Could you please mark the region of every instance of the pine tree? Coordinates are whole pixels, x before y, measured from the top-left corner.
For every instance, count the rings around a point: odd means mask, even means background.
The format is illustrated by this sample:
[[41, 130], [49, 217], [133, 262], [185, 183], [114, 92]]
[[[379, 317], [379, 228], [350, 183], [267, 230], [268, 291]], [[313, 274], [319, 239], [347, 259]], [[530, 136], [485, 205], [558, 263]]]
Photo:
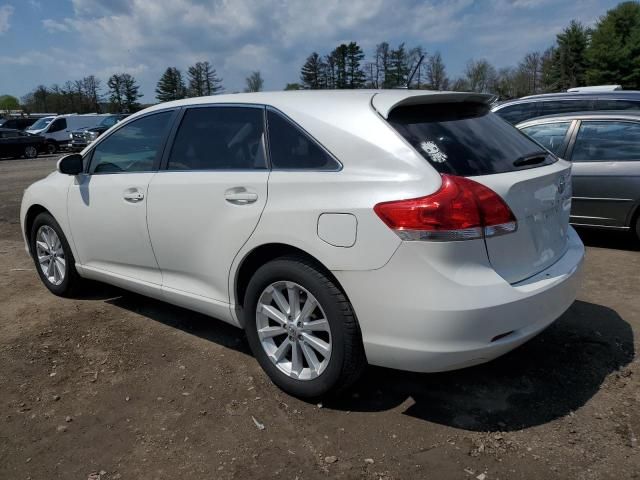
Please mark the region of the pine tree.
[[189, 68], [187, 73], [189, 86], [188, 89], [188, 95], [191, 97], [207, 96], [216, 94], [223, 91], [222, 83], [222, 79], [219, 78], [216, 71], [208, 61], [203, 62], [198, 62], [190, 67]]
[[426, 65], [426, 80], [430, 88], [434, 90], [447, 90], [449, 87], [449, 79], [447, 78], [445, 66], [441, 56], [440, 52], [436, 51], [435, 53], [427, 58]]
[[404, 43], [401, 43], [396, 50], [395, 48], [389, 52], [389, 63], [385, 77], [384, 87], [389, 88], [405, 86], [409, 71], [408, 58]]
[[111, 104], [111, 110], [117, 112], [122, 112], [124, 109], [124, 101], [122, 81], [121, 74], [114, 74], [108, 79], [107, 84], [109, 91], [109, 100]]
[[628, 89], [640, 89], [640, 2], [623, 2], [613, 9], [608, 11], [597, 23], [591, 35], [591, 41], [586, 53], [589, 65], [586, 75], [589, 84], [619, 84]]
[[572, 21], [568, 27], [563, 30], [563, 32], [557, 35], [557, 46], [554, 52], [554, 56], [551, 71], [551, 76], [557, 89], [564, 90], [574, 87], [585, 85], [586, 79], [587, 60], [586, 53], [589, 40], [589, 31], [578, 22]]
[[317, 52], [313, 52], [306, 60], [305, 63], [301, 69], [300, 78], [302, 84], [305, 89], [316, 89], [327, 88], [326, 70], [326, 66]]
[[137, 111], [140, 107], [138, 100], [143, 95], [139, 93], [139, 86], [135, 78], [131, 75], [127, 73], [121, 74], [121, 79], [124, 103], [125, 110], [131, 113]]
[[170, 101], [185, 98], [186, 94], [186, 88], [180, 71], [174, 67], [168, 67], [158, 82], [156, 89], [156, 98], [161, 102]]
[[346, 47], [346, 72], [347, 76], [346, 80], [346, 88], [356, 89], [364, 86], [366, 79], [364, 71], [362, 69], [361, 64], [365, 56], [361, 47], [355, 42], [350, 42]]

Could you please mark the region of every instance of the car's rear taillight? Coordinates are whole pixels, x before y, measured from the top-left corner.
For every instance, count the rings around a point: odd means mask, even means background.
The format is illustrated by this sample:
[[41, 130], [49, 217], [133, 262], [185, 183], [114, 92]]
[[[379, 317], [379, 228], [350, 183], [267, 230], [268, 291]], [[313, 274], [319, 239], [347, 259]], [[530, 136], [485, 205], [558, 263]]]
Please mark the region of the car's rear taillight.
[[442, 187], [433, 194], [419, 198], [379, 203], [373, 208], [377, 215], [404, 240], [435, 240], [446, 241], [474, 239], [511, 233], [517, 230], [517, 222], [511, 210], [501, 197], [486, 186], [464, 177], [442, 174]]

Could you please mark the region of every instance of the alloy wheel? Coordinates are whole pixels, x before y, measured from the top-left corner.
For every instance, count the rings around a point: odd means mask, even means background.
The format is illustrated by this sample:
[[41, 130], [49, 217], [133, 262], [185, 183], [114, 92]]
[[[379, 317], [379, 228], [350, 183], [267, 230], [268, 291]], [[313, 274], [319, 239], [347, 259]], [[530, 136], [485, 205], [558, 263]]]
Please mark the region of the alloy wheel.
[[44, 276], [53, 285], [60, 285], [64, 280], [66, 273], [66, 260], [61, 241], [54, 229], [47, 225], [42, 225], [38, 230], [36, 236], [36, 252], [39, 265]]
[[317, 299], [306, 289], [297, 283], [288, 281], [277, 281], [268, 286], [259, 297], [256, 309], [256, 321], [258, 337], [263, 348], [271, 362], [285, 375], [298, 380], [312, 380], [322, 374], [329, 364], [332, 348], [331, 329], [323, 309]]
[[37, 155], [37, 151], [36, 147], [32, 146], [27, 146], [25, 149], [24, 153], [26, 158], [35, 158]]

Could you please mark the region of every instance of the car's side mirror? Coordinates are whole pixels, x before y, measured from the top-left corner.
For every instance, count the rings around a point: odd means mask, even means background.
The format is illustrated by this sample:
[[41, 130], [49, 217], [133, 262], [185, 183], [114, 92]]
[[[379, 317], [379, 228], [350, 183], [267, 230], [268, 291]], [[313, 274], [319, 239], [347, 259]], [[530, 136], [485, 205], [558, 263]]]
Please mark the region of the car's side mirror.
[[63, 157], [58, 161], [57, 166], [58, 172], [69, 175], [77, 175], [83, 172], [83, 159], [82, 155], [76, 153], [74, 154], [70, 154]]

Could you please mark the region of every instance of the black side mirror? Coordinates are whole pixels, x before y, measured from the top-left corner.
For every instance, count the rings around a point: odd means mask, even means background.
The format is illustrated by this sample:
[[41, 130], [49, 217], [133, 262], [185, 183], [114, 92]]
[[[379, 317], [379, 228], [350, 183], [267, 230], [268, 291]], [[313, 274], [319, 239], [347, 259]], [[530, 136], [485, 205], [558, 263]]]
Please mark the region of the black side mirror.
[[77, 175], [83, 172], [83, 159], [82, 155], [76, 153], [74, 154], [70, 154], [63, 157], [58, 161], [57, 166], [58, 172], [69, 175]]

